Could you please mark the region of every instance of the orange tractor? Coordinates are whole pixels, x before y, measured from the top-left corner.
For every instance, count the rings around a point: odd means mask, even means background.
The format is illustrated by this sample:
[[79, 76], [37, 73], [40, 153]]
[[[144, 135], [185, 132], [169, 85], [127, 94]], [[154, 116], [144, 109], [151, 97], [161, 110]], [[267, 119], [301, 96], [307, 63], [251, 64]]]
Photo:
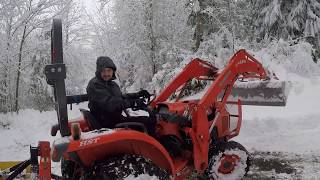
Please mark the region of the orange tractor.
[[[64, 80], [66, 76], [66, 69], [63, 63], [62, 44], [62, 26], [60, 20], [54, 19], [52, 33], [52, 64], [46, 66], [45, 71], [48, 83], [53, 86], [59, 123], [52, 128], [51, 134], [56, 135], [58, 129], [62, 137], [55, 140], [51, 146], [48, 142], [40, 142], [38, 147], [31, 148], [31, 159], [15, 168], [16, 174], [27, 165], [31, 163], [34, 175], [42, 179], [123, 179], [129, 176], [138, 176], [142, 174], [147, 174], [163, 179], [184, 179], [195, 171], [210, 179], [241, 179], [249, 172], [250, 156], [247, 150], [241, 144], [230, 140], [239, 134], [242, 120], [241, 100], [230, 101], [230, 97], [234, 95], [234, 84], [239, 79], [243, 80], [253, 78], [261, 80], [269, 79], [267, 73], [260, 63], [244, 50], [237, 51], [223, 70], [220, 70], [209, 63], [199, 59], [193, 59], [153, 100], [148, 102], [148, 106], [144, 110], [151, 116], [157, 119], [156, 136], [150, 136], [143, 124], [131, 122], [118, 124], [115, 129], [97, 128], [95, 119], [88, 110], [81, 109], [82, 117], [68, 121], [67, 104], [77, 103], [87, 101], [87, 95], [66, 96]], [[211, 81], [211, 85], [207, 89], [202, 97], [192, 99], [180, 98], [185, 86], [194, 79], [201, 81]], [[55, 162], [61, 161], [62, 178], [51, 173], [51, 160]], [[282, 105], [286, 103], [276, 103], [273, 100], [273, 105]], [[280, 100], [284, 102], [286, 98], [281, 95]], [[284, 87], [280, 87], [277, 91], [281, 92]]]

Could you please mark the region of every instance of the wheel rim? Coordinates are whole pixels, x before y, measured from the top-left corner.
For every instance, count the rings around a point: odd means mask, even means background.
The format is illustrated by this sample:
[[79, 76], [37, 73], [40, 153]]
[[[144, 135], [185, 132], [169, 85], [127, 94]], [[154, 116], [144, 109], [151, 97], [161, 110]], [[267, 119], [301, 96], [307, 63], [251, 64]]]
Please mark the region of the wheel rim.
[[235, 168], [235, 167], [240, 159], [239, 156], [233, 154], [231, 155], [224, 154], [220, 159], [219, 161], [220, 161], [218, 170], [220, 173], [227, 174], [231, 173]]

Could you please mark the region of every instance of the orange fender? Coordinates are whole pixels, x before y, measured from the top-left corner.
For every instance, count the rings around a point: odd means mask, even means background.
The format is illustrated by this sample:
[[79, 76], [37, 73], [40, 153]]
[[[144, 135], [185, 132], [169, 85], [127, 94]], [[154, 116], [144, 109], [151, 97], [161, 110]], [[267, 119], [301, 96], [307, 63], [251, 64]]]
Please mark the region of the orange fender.
[[134, 154], [149, 158], [159, 167], [168, 171], [174, 176], [175, 172], [173, 161], [164, 147], [155, 139], [147, 134], [132, 130], [118, 129], [116, 130], [106, 129], [106, 131], [97, 131], [82, 133], [80, 140], [75, 141], [71, 140], [68, 146], [67, 152], [71, 158], [76, 158], [81, 160], [82, 164], [88, 167], [92, 165], [96, 161], [102, 160], [114, 155], [123, 154]]

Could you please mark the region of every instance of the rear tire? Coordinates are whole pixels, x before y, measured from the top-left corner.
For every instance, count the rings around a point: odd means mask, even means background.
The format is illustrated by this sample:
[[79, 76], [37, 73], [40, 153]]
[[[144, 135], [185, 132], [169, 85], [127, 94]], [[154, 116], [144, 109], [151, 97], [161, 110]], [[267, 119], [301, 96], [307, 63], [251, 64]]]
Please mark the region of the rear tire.
[[249, 153], [241, 144], [234, 141], [230, 141], [225, 143], [217, 145], [216, 149], [210, 153], [208, 169], [207, 168], [206, 174], [207, 178], [213, 180], [223, 180], [228, 179], [241, 180], [245, 176], [246, 176], [249, 169], [251, 163], [251, 159]]
[[99, 180], [118, 180], [123, 179], [129, 176], [133, 177], [137, 177], [145, 174], [151, 176], [156, 176], [160, 180], [170, 180], [170, 175], [166, 171], [159, 168], [150, 160], [141, 156], [135, 155], [119, 155], [117, 156], [111, 157], [103, 162], [99, 162], [94, 166], [93, 171], [85, 175], [84, 179]]
[[74, 162], [70, 160], [65, 160], [67, 159], [63, 158], [61, 160], [61, 172], [63, 179], [68, 180], [75, 180], [80, 178], [79, 174], [75, 172], [77, 169], [77, 164]]

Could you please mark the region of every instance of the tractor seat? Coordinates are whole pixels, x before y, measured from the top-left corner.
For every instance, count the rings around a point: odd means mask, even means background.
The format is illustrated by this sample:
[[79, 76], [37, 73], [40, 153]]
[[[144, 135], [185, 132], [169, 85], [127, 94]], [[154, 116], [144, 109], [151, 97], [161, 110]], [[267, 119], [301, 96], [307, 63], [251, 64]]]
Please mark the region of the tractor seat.
[[137, 122], [122, 122], [124, 123], [119, 123], [115, 125], [115, 128], [133, 129], [134, 130], [146, 133], [147, 135], [148, 133], [147, 129], [143, 123]]
[[[83, 115], [84, 118], [88, 123], [91, 129], [92, 130], [104, 128], [102, 126], [96, 118], [91, 114], [89, 110], [84, 109], [80, 108], [82, 109], [79, 109]], [[119, 123], [114, 126], [114, 128], [118, 128], [131, 129], [146, 133], [148, 133], [147, 129], [143, 123], [137, 122], [125, 122], [123, 123]]]
[[79, 109], [81, 113], [82, 113], [84, 118], [88, 123], [89, 125], [92, 130], [97, 129], [101, 129], [102, 127], [98, 120], [91, 114], [89, 110], [83, 109]]

